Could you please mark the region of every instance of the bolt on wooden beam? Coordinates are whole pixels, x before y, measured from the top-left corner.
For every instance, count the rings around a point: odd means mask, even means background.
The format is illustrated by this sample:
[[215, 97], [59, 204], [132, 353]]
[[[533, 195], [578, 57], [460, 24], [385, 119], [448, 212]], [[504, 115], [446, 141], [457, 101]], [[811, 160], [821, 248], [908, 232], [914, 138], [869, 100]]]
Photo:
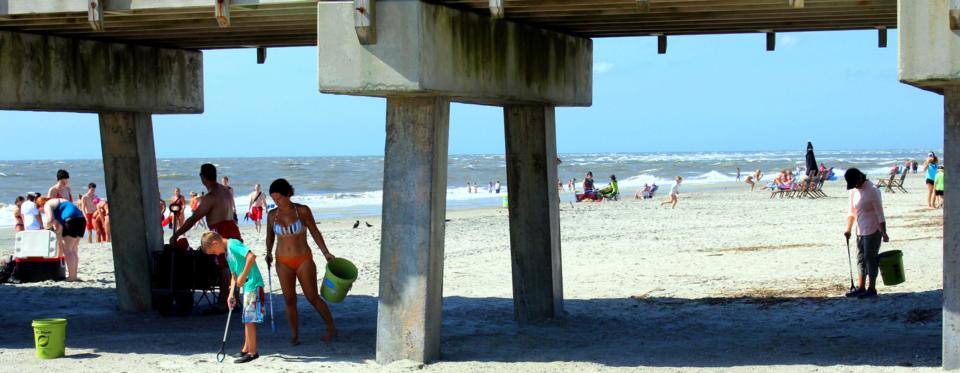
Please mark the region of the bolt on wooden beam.
[[354, 14], [355, 28], [360, 43], [366, 45], [376, 44], [376, 30], [375, 26], [376, 22], [376, 0], [354, 0], [354, 6], [355, 10]]
[[267, 56], [267, 49], [264, 47], [257, 47], [257, 64], [264, 64], [266, 60]]
[[960, 0], [950, 0], [949, 11], [950, 26], [952, 30], [960, 30]]
[[805, 6], [805, 0], [788, 0], [788, 5], [793, 8], [797, 9], [804, 8]]
[[489, 0], [489, 10], [492, 18], [503, 18], [505, 14], [505, 8], [504, 10], [503, 0]]
[[214, 0], [215, 2], [214, 9], [215, 7], [215, 17], [218, 23], [221, 28], [226, 28], [230, 27], [231, 23], [230, 18], [230, 0]]
[[887, 36], [887, 29], [885, 26], [881, 26], [879, 27], [878, 28], [878, 47], [881, 48], [886, 48], [888, 39]]
[[637, 7], [638, 11], [643, 12], [649, 12], [650, 10], [651, 4], [651, 0], [637, 0]]
[[769, 31], [771, 32], [766, 32], [766, 51], [773, 51], [775, 50], [776, 38], [775, 32]]
[[96, 31], [103, 31], [103, 6], [100, 0], [89, 0], [88, 5], [88, 21], [92, 29]]
[[658, 42], [657, 51], [658, 54], [665, 54], [667, 50], [667, 36], [663, 34], [661, 34], [657, 35], [657, 37]]

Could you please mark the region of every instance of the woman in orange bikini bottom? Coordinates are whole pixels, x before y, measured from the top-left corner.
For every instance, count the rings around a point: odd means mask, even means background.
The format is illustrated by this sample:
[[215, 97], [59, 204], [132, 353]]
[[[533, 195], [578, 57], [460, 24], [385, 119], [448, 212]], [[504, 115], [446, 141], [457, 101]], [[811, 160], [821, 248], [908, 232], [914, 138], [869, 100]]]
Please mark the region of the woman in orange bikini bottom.
[[272, 251], [276, 240], [277, 264], [276, 268], [285, 302], [287, 316], [292, 334], [291, 344], [296, 345], [300, 343], [298, 322], [296, 285], [298, 281], [304, 295], [309, 303], [314, 307], [326, 323], [327, 333], [321, 340], [330, 341], [337, 334], [331, 313], [327, 305], [320, 297], [317, 285], [317, 267], [313, 260], [311, 249], [307, 242], [307, 231], [311, 235], [327, 261], [335, 258], [328, 250], [309, 207], [293, 203], [290, 199], [293, 195], [293, 188], [285, 179], [278, 179], [270, 185], [269, 192], [278, 207], [268, 213], [266, 246], [267, 250], [266, 259], [268, 266], [272, 264]]

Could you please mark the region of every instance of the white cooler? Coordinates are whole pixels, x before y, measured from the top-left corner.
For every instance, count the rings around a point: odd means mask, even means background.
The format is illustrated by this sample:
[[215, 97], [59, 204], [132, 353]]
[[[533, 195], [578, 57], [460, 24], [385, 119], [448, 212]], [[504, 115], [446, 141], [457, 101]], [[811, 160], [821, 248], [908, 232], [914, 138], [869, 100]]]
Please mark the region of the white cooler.
[[16, 233], [14, 257], [18, 259], [25, 258], [53, 258], [57, 257], [57, 250], [56, 233], [48, 230], [32, 230], [30, 231], [22, 231]]

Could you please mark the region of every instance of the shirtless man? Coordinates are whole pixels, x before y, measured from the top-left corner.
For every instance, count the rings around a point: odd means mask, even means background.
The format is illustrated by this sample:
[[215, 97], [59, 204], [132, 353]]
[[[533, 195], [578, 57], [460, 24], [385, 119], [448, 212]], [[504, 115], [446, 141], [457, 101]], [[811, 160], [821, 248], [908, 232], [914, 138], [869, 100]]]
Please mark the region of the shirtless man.
[[72, 193], [69, 187], [69, 181], [70, 177], [68, 171], [60, 169], [57, 173], [57, 183], [52, 186], [48, 191], [47, 199], [57, 198], [66, 199], [71, 202], [73, 202], [73, 198]]
[[250, 219], [254, 221], [257, 233], [260, 233], [261, 227], [261, 222], [266, 206], [266, 199], [261, 190], [261, 186], [259, 183], [254, 185], [254, 191], [249, 196], [249, 204], [248, 208]]
[[[200, 198], [198, 209], [171, 235], [170, 244], [174, 245], [177, 239], [188, 231], [201, 219], [205, 219], [208, 227], [225, 239], [236, 239], [242, 241], [240, 230], [233, 218], [233, 195], [226, 186], [217, 183], [217, 171], [215, 166], [211, 164], [203, 164], [200, 169], [200, 176], [201, 182], [206, 188], [208, 192]], [[217, 259], [220, 270], [220, 295], [218, 299], [218, 307], [213, 311], [219, 313], [227, 312], [227, 297], [230, 287], [231, 277], [224, 255], [218, 255]]]
[[[87, 192], [80, 198], [79, 206], [84, 214], [87, 223], [86, 227], [88, 240], [88, 243], [92, 243], [94, 234], [95, 222], [94, 215], [97, 211], [97, 201], [99, 198], [95, 195], [96, 187], [96, 183], [89, 183]], [[101, 236], [98, 230], [98, 238], [97, 242], [101, 242]]]
[[230, 197], [230, 203], [232, 215], [233, 222], [239, 223], [238, 217], [236, 211], [235, 198], [234, 200], [235, 193], [234, 189], [229, 185], [229, 177], [223, 176], [221, 180], [221, 184], [229, 191]]

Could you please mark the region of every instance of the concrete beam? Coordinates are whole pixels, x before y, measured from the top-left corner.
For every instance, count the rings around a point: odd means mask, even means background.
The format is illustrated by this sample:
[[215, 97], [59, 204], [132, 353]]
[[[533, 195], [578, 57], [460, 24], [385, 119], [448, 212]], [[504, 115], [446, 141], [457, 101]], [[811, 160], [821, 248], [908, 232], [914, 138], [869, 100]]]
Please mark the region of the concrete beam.
[[544, 103], [560, 106], [590, 106], [592, 98], [592, 43], [590, 39], [572, 36], [507, 21], [493, 20], [485, 16], [419, 1], [397, 0], [377, 1], [378, 13], [386, 16], [376, 17], [377, 45], [363, 45], [358, 41], [353, 26], [353, 2], [319, 2], [318, 7], [318, 58], [320, 91], [326, 93], [366, 96], [398, 96], [437, 95], [450, 97], [454, 101], [483, 104]]
[[922, 1], [898, 0], [899, 77], [900, 81], [920, 88], [942, 93], [943, 88], [960, 80], [960, 33], [951, 30], [949, 13], [950, 5], [948, 0], [926, 0]]
[[112, 244], [119, 307], [126, 311], [151, 311], [150, 252], [162, 250], [163, 241], [160, 216], [157, 212], [157, 202], [160, 198], [158, 183], [151, 115], [142, 113], [103, 113], [99, 115], [102, 151], [107, 195], [110, 205]]
[[449, 118], [449, 99], [436, 97], [387, 97], [387, 129], [385, 153], [379, 295], [376, 352], [377, 361], [382, 364], [404, 359], [430, 363], [439, 358], [442, 296]]
[[534, 322], [560, 317], [563, 313], [563, 301], [560, 240], [559, 206], [555, 120], [553, 107], [542, 105], [512, 105], [504, 108], [510, 231], [514, 305], [516, 320], [523, 322], [530, 321]]
[[203, 113], [202, 52], [81, 40], [59, 37], [0, 31], [0, 110], [15, 110], [93, 112], [188, 113]]

